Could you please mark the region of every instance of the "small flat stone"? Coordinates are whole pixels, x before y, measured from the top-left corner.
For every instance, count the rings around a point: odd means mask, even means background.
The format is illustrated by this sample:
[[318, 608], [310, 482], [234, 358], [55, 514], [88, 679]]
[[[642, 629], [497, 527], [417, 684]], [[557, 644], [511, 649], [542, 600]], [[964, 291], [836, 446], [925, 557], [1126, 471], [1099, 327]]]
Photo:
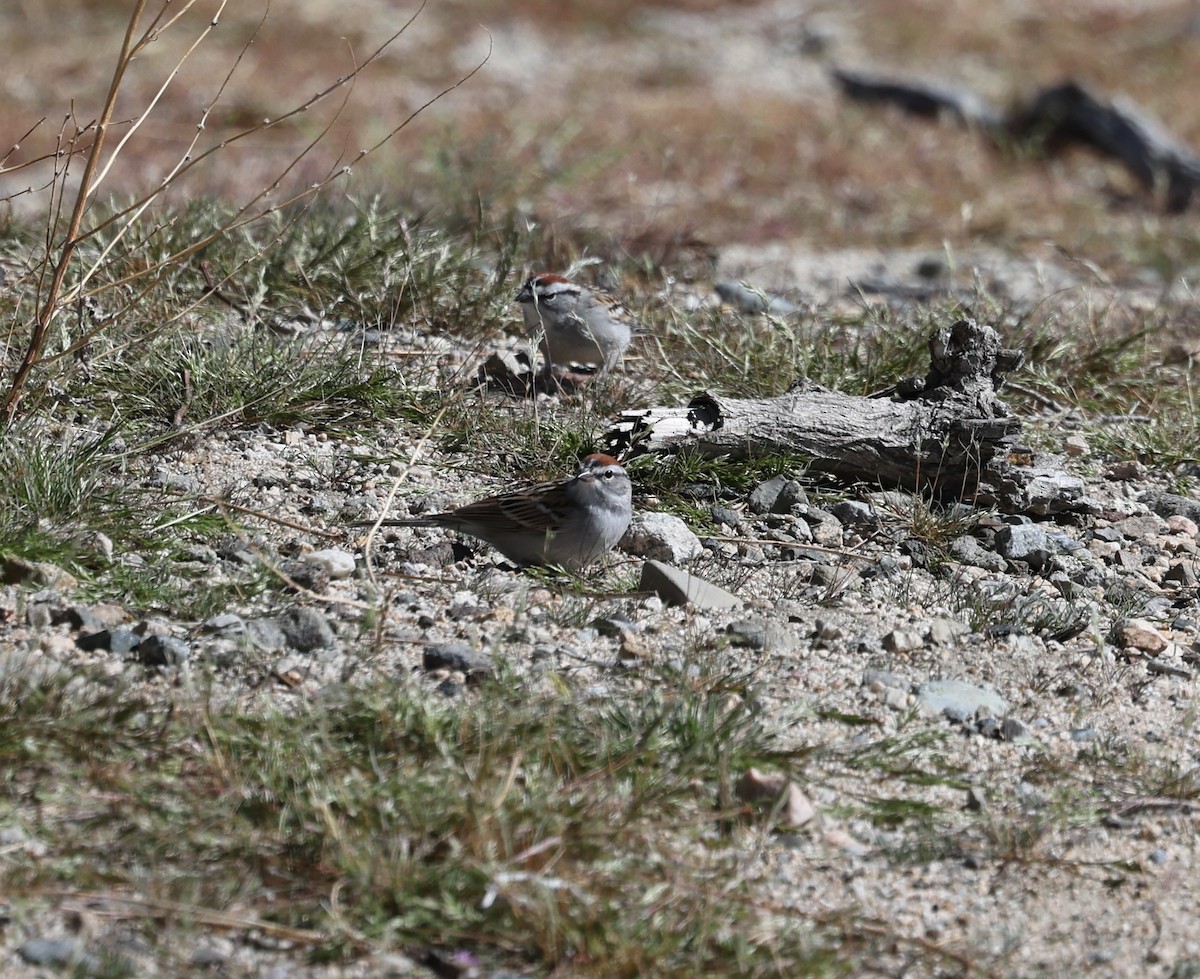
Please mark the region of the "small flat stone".
[[949, 645], [970, 634], [971, 630], [970, 626], [960, 620], [943, 617], [939, 617], [932, 620], [929, 625], [927, 634], [930, 642], [936, 645]]
[[1166, 525], [1169, 532], [1173, 534], [1178, 534], [1193, 538], [1200, 534], [1200, 529], [1194, 521], [1187, 517], [1179, 514], [1170, 515], [1166, 520]]
[[311, 552], [304, 556], [302, 560], [316, 565], [326, 572], [331, 579], [337, 580], [350, 577], [355, 571], [356, 564], [354, 555], [342, 550], [334, 548], [329, 548]]
[[1162, 651], [1168, 646], [1168, 640], [1162, 635], [1154, 624], [1144, 619], [1128, 619], [1118, 624], [1116, 629], [1117, 641], [1124, 647], [1133, 648], [1148, 653], [1154, 654]]
[[840, 501], [829, 508], [830, 513], [845, 526], [874, 526], [879, 524], [879, 517], [870, 505], [861, 501]]
[[34, 938], [21, 943], [17, 948], [17, 954], [26, 962], [32, 965], [60, 968], [72, 966], [88, 974], [96, 974], [100, 968], [100, 962], [97, 957], [85, 951], [80, 943], [66, 939], [54, 939]]
[[927, 681], [917, 689], [918, 704], [926, 711], [936, 714], [945, 714], [952, 710], [957, 718], [973, 718], [981, 708], [996, 717], [1006, 715], [1009, 709], [1008, 701], [995, 692], [957, 679]]
[[729, 624], [726, 631], [730, 634], [733, 644], [772, 653], [793, 651], [798, 645], [797, 639], [783, 623], [760, 616], [753, 616], [746, 619]]
[[885, 635], [882, 640], [883, 647], [889, 652], [898, 653], [907, 653], [922, 648], [924, 644], [924, 640], [920, 633], [913, 630], [896, 629]]
[[736, 511], [727, 507], [715, 506], [710, 508], [710, 515], [715, 523], [724, 525], [733, 528], [738, 527], [741, 522], [741, 515]]
[[647, 560], [643, 567], [638, 591], [656, 593], [667, 605], [681, 605], [689, 603], [700, 609], [718, 609], [733, 608], [741, 605], [741, 599], [706, 580], [665, 563], [655, 560]]

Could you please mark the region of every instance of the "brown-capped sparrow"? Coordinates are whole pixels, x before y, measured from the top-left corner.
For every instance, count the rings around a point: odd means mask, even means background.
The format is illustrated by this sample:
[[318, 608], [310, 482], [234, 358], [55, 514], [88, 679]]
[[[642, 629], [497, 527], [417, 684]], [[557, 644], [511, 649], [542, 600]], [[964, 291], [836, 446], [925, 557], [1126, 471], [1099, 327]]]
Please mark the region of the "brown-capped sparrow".
[[550, 373], [553, 365], [566, 366], [573, 362], [599, 365], [600, 373], [612, 371], [641, 327], [627, 307], [618, 299], [602, 290], [578, 284], [555, 273], [542, 273], [529, 277], [515, 299], [521, 305], [527, 333], [537, 340], [546, 362], [544, 371]]
[[381, 526], [437, 526], [464, 532], [488, 542], [510, 560], [520, 564], [554, 564], [576, 569], [591, 563], [614, 547], [627, 530], [632, 515], [631, 482], [624, 468], [612, 456], [596, 453], [581, 460], [579, 472], [572, 477], [545, 482], [487, 498], [447, 512], [415, 518], [382, 521]]

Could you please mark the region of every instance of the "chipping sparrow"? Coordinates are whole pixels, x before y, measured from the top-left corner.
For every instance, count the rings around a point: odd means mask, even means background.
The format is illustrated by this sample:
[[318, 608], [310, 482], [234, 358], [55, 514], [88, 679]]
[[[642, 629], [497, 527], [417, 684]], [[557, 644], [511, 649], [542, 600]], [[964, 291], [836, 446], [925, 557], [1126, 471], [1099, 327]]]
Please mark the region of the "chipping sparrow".
[[566, 365], [572, 362], [600, 364], [600, 373], [606, 373], [615, 367], [641, 327], [628, 309], [619, 299], [601, 290], [577, 284], [558, 274], [542, 273], [528, 278], [515, 299], [521, 305], [527, 332], [531, 338], [537, 338], [546, 361], [545, 372], [549, 373], [553, 364]]
[[576, 569], [589, 564], [614, 547], [626, 531], [632, 516], [630, 477], [612, 456], [596, 453], [583, 458], [576, 476], [542, 483], [483, 499], [451, 511], [415, 518], [383, 521], [382, 526], [438, 526], [464, 532], [486, 541], [512, 561], [522, 564], [557, 564]]

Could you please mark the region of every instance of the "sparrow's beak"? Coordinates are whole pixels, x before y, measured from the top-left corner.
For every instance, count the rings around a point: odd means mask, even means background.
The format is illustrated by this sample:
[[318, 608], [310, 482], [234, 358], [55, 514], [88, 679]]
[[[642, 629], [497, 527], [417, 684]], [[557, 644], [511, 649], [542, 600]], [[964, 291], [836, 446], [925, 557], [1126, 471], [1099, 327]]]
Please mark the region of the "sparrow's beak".
[[515, 298], [516, 302], [520, 303], [535, 302], [535, 296], [532, 284], [532, 280], [528, 280], [523, 286]]

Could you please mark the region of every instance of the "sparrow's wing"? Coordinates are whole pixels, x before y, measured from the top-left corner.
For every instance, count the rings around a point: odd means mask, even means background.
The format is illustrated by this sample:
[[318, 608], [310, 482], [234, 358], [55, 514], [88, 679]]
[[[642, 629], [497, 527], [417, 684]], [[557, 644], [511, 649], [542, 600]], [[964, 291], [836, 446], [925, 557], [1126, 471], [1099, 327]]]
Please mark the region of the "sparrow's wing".
[[438, 522], [449, 526], [474, 524], [499, 532], [518, 532], [522, 531], [551, 532], [561, 526], [564, 514], [550, 503], [561, 493], [562, 481], [552, 481], [535, 485], [522, 490], [483, 499], [445, 514], [438, 515]]

